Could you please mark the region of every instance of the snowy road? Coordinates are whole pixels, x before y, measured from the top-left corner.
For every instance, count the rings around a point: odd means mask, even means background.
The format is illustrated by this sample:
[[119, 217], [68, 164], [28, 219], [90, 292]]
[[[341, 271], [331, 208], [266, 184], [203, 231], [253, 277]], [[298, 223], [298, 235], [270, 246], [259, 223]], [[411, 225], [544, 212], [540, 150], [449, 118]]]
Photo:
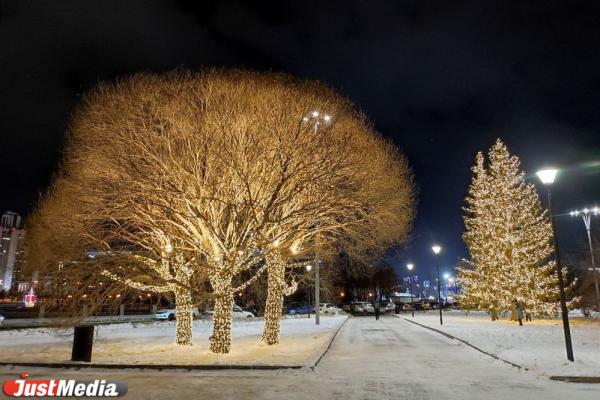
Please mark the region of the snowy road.
[[[135, 399], [254, 399], [437, 399], [449, 397], [463, 399], [530, 399], [534, 398], [553, 399], [598, 399], [600, 386], [553, 382], [528, 372], [523, 372], [486, 356], [463, 345], [397, 318], [386, 317], [377, 322], [372, 318], [351, 318], [346, 324], [316, 370], [258, 371], [157, 372], [139, 371], [68, 371], [28, 369], [32, 378], [46, 376], [75, 377], [81, 379], [113, 378], [129, 382], [129, 392], [125, 398]], [[1, 381], [15, 376], [17, 371], [1, 371], [0, 376]]]

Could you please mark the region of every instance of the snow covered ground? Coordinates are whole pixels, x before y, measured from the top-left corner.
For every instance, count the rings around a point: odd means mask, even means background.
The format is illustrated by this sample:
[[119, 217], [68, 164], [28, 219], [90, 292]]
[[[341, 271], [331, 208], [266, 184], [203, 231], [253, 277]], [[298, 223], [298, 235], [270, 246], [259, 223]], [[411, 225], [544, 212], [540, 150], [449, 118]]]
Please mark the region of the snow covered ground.
[[[166, 321], [146, 323], [133, 323], [97, 326], [92, 358], [92, 362], [100, 364], [156, 364], [203, 365], [214, 364], [259, 365], [312, 365], [323, 352], [338, 328], [345, 320], [347, 316], [329, 316], [321, 317], [321, 324], [316, 327], [314, 318], [290, 318], [282, 320], [281, 343], [275, 346], [268, 346], [260, 343], [264, 320], [234, 320], [232, 334], [232, 352], [226, 355], [217, 355], [208, 351], [212, 325], [211, 320], [195, 320], [193, 327], [194, 346], [188, 347], [181, 347], [174, 344], [175, 323]], [[70, 362], [72, 339], [72, 329], [37, 328], [29, 329], [0, 331], [0, 362]]]
[[[313, 400], [328, 399], [351, 400], [395, 400], [400, 399], [421, 400], [444, 399], [479, 400], [524, 400], [533, 399], [556, 400], [598, 400], [600, 385], [556, 382], [534, 373], [517, 369], [481, 353], [459, 342], [398, 318], [384, 316], [378, 322], [372, 317], [350, 318], [341, 330], [326, 355], [314, 370], [309, 369], [266, 371], [255, 370], [181, 371], [82, 369], [25, 368], [31, 379], [70, 378], [82, 380], [105, 379], [126, 381], [130, 390], [124, 398], [133, 400], [170, 399], [196, 399], [227, 400], [235, 399], [270, 400]], [[23, 368], [15, 367], [0, 367], [0, 381], [16, 378]]]
[[[600, 376], [600, 319], [595, 318], [587, 319], [576, 313], [571, 314], [570, 323], [575, 362], [569, 362], [566, 357], [562, 320], [533, 320], [533, 322], [525, 322], [522, 327], [508, 319], [493, 322], [485, 312], [474, 312], [450, 311], [444, 312], [444, 326], [439, 326], [439, 313], [430, 311], [415, 314], [414, 321], [451, 334], [503, 359], [520, 365], [540, 375]], [[409, 313], [400, 315], [409, 320], [413, 320]]]

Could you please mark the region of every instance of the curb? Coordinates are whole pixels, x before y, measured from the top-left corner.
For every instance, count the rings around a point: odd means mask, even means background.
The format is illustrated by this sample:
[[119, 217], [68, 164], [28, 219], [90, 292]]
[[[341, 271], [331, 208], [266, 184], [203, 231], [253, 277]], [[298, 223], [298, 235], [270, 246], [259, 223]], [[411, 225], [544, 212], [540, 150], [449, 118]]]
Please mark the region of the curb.
[[404, 317], [393, 315], [406, 321], [438, 333], [446, 337], [460, 342], [476, 350], [497, 360], [501, 361], [514, 367], [520, 369], [527, 371], [530, 370], [527, 368], [512, 362], [499, 357], [498, 356], [481, 349], [466, 341], [462, 339], [442, 331], [408, 319]]
[[347, 316], [346, 318], [336, 331], [329, 341], [329, 342], [326, 348], [323, 353], [319, 356], [315, 363], [311, 366], [310, 365], [310, 369], [314, 371], [314, 370], [318, 365], [322, 359], [327, 353], [331, 347], [333, 342], [343, 327], [346, 323], [348, 321], [349, 317]]
[[162, 364], [111, 364], [83, 363], [49, 363], [21, 362], [14, 363], [12, 362], [0, 362], [0, 367], [30, 367], [53, 368], [76, 369], [76, 370], [85, 369], [129, 369], [152, 370], [185, 370], [189, 371], [196, 370], [272, 370], [301, 369], [307, 367], [314, 370], [321, 360], [329, 350], [334, 340], [349, 318], [347, 317], [337, 329], [330, 339], [326, 348], [313, 365], [309, 366], [303, 365], [244, 365], [228, 364], [206, 365], [184, 365]]
[[550, 376], [549, 380], [552, 380], [573, 383], [583, 383], [600, 384], [600, 377], [577, 376]]
[[221, 365], [176, 365], [168, 364], [164, 365], [158, 364], [102, 364], [88, 363], [84, 364], [64, 363], [18, 363], [0, 362], [0, 366], [23, 367], [58, 368], [81, 370], [79, 369], [129, 369], [152, 370], [185, 370], [189, 371], [194, 370], [268, 370], [291, 369], [299, 369], [304, 367], [297, 365], [280, 366], [268, 365], [229, 365], [225, 364]]

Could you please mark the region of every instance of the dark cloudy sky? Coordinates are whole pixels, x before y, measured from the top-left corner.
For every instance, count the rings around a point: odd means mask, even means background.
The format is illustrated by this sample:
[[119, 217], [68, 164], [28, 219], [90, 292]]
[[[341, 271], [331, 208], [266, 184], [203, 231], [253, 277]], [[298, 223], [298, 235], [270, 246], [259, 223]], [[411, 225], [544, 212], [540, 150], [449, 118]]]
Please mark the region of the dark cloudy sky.
[[[411, 246], [394, 260], [400, 267], [410, 258], [422, 273], [433, 265], [429, 248], [434, 240], [444, 245], [443, 266], [449, 266], [465, 253], [460, 237], [462, 229], [461, 209], [475, 152], [486, 149], [500, 136], [520, 158], [529, 173], [548, 163], [566, 169], [556, 188], [556, 206], [562, 211], [600, 201], [600, 2], [591, 1], [472, 1], [468, 2], [390, 1], [288, 1], [275, 4], [235, 1], [81, 1], [0, 1], [0, 140], [1, 162], [0, 210], [10, 209], [27, 215], [57, 168], [69, 114], [82, 92], [99, 81], [142, 70], [162, 71], [177, 67], [232, 66], [285, 71], [303, 78], [318, 79], [335, 87], [365, 111], [383, 134], [392, 138], [403, 150], [413, 166], [421, 197]], [[584, 241], [583, 223], [559, 217], [561, 235]]]

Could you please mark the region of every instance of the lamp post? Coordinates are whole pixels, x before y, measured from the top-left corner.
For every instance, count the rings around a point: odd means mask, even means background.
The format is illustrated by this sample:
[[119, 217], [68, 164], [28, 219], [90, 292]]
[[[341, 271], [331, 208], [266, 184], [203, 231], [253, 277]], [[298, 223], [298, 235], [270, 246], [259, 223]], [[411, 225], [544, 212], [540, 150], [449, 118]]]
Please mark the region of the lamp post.
[[444, 298], [445, 302], [447, 302], [448, 292], [448, 281], [450, 277], [450, 274], [446, 272], [443, 274], [444, 282]]
[[411, 312], [413, 319], [414, 317], [414, 306], [413, 291], [414, 293], [413, 284], [413, 276], [412, 271], [414, 267], [414, 264], [410, 263], [408, 263], [407, 265], [407, 269], [410, 271], [410, 275], [411, 289], [410, 287], [411, 295]]
[[436, 256], [436, 262], [437, 280], [438, 302], [439, 313], [440, 321], [440, 325], [443, 325], [442, 308], [441, 300], [440, 285], [439, 263], [439, 258], [437, 258], [437, 256], [441, 251], [442, 250], [441, 246], [437, 245], [433, 245], [432, 250]]
[[[332, 123], [332, 118], [330, 115], [321, 113], [321, 112], [316, 110], [311, 112], [309, 116], [304, 116], [301, 121], [301, 125], [304, 124], [312, 124], [313, 126], [314, 133], [317, 134], [322, 124], [328, 125]], [[320, 324], [320, 261], [317, 254], [315, 258], [315, 320], [316, 326]], [[309, 312], [310, 315], [310, 309]]]
[[[307, 310], [308, 317], [310, 320], [310, 305], [311, 307], [310, 298], [310, 287], [309, 285], [309, 289], [307, 292], [307, 297], [308, 301]], [[306, 268], [307, 272], [310, 272], [312, 268], [312, 266], [311, 264], [307, 264], [305, 268]]]
[[600, 215], [600, 210], [597, 206], [592, 209], [585, 208], [582, 210], [576, 210], [571, 212], [570, 215], [573, 216], [581, 215], [585, 225], [587, 233], [588, 241], [590, 252], [591, 262], [596, 294], [596, 299], [599, 309], [600, 307], [600, 292], [598, 280], [598, 274], [600, 271], [596, 268], [591, 233], [591, 215]]
[[[449, 277], [447, 280], [447, 285], [446, 289], [447, 291], [447, 297], [451, 296], [448, 293], [451, 293], [456, 294], [455, 278], [453, 277]], [[453, 297], [453, 304], [454, 302], [454, 295]]]
[[560, 295], [560, 301], [563, 325], [567, 356], [568, 360], [574, 361], [573, 351], [569, 324], [568, 311], [566, 304], [564, 285], [563, 276], [562, 272], [555, 225], [553, 221], [550, 186], [554, 183], [558, 170], [554, 169], [544, 169], [546, 170], [541, 170], [536, 173], [540, 180], [545, 186], [547, 190], [549, 216], [552, 228], [555, 259]]
[[316, 325], [320, 325], [320, 261], [318, 258], [315, 262], [315, 321]]
[[[314, 133], [317, 134], [319, 129], [322, 124], [328, 125], [332, 123], [332, 118], [329, 114], [324, 114], [316, 110], [310, 113], [310, 116], [306, 116], [302, 118], [302, 123], [309, 123], [313, 124]], [[317, 255], [315, 262], [315, 321], [316, 325], [320, 325], [320, 261]]]

